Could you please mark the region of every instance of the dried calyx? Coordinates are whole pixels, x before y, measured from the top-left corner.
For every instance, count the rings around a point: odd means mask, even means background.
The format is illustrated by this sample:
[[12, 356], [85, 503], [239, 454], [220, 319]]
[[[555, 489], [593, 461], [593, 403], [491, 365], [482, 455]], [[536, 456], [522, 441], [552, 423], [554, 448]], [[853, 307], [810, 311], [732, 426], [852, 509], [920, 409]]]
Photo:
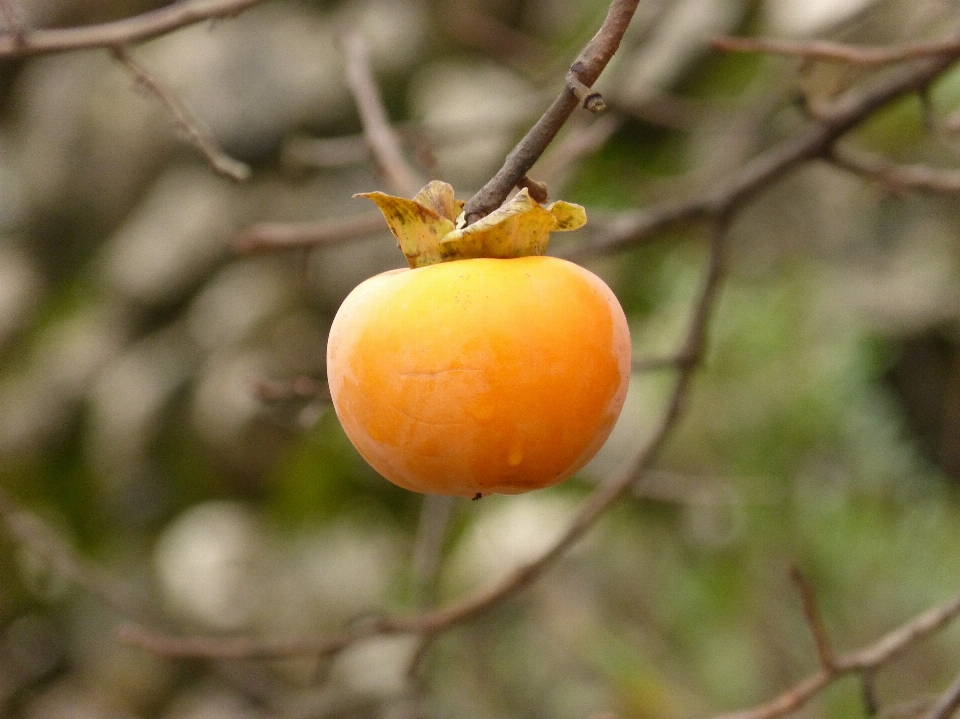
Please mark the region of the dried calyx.
[[527, 190], [523, 189], [498, 209], [471, 225], [465, 227], [462, 213], [465, 202], [455, 199], [452, 185], [439, 181], [432, 181], [411, 200], [376, 192], [358, 194], [375, 202], [383, 214], [411, 268], [455, 260], [477, 258], [511, 258], [545, 254], [550, 232], [575, 230], [586, 223], [584, 207], [559, 200], [544, 207], [531, 198]]

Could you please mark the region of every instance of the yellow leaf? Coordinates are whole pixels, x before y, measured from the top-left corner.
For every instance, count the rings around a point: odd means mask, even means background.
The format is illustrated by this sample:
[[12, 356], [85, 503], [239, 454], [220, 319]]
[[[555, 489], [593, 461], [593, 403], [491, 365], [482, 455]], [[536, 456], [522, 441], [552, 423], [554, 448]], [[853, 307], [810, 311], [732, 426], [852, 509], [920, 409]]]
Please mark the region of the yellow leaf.
[[558, 223], [554, 230], [557, 231], [569, 231], [578, 229], [584, 225], [587, 220], [585, 211], [582, 206], [562, 201], [557, 201], [547, 206], [546, 210], [554, 215]]
[[551, 231], [565, 231], [577, 229], [586, 222], [586, 213], [580, 205], [559, 201], [544, 207], [531, 198], [525, 188], [502, 206], [470, 226], [456, 230], [454, 223], [462, 212], [465, 203], [455, 199], [453, 188], [447, 183], [433, 180], [411, 200], [374, 192], [357, 195], [370, 199], [378, 205], [412, 268], [451, 260], [477, 258], [509, 258], [545, 254]]
[[445, 182], [435, 180], [428, 183], [412, 200], [455, 223], [466, 202], [455, 200], [454, 191], [451, 185]]
[[443, 237], [455, 228], [453, 222], [435, 211], [412, 200], [391, 196], [381, 192], [372, 192], [355, 195], [367, 198], [375, 202], [383, 214], [391, 231], [397, 239], [401, 250], [407, 259], [409, 267], [417, 267], [438, 262], [443, 260], [438, 253], [440, 243]]

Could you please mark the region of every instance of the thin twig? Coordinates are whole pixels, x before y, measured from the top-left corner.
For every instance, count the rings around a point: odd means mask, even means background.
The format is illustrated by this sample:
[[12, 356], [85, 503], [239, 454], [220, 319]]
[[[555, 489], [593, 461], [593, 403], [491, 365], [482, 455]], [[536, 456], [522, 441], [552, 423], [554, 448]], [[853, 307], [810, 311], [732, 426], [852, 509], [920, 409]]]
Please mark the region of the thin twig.
[[959, 675], [945, 692], [944, 692], [926, 715], [924, 719], [951, 719], [960, 707], [960, 675]]
[[436, 4], [439, 14], [440, 26], [453, 35], [461, 44], [490, 54], [497, 60], [522, 71], [543, 67], [553, 62], [554, 54], [550, 45], [503, 22], [480, 10], [481, 3], [474, 0], [445, 0]]
[[945, 604], [922, 613], [916, 616], [870, 645], [856, 652], [837, 657], [829, 668], [824, 667], [771, 700], [754, 708], [733, 713], [721, 715], [715, 719], [774, 719], [790, 713], [800, 708], [827, 686], [842, 677], [851, 674], [875, 669], [886, 664], [911, 647], [944, 628], [960, 615], [960, 595]]
[[728, 176], [713, 182], [705, 189], [678, 201], [664, 202], [639, 211], [623, 213], [603, 232], [584, 245], [569, 249], [564, 256], [576, 259], [626, 248], [640, 243], [658, 234], [661, 230], [678, 222], [707, 219], [740, 204], [807, 160], [827, 156], [837, 139], [856, 126], [873, 112], [899, 96], [922, 89], [953, 64], [955, 58], [941, 56], [916, 61], [867, 80], [860, 86], [851, 89], [833, 101], [822, 116], [805, 130], [762, 153]]
[[606, 110], [606, 105], [601, 94], [588, 87], [579, 80], [571, 71], [567, 73], [566, 80], [570, 88], [581, 103], [582, 108], [594, 113], [600, 113]]
[[286, 222], [259, 223], [243, 231], [232, 243], [235, 251], [241, 254], [251, 254], [298, 249], [307, 249], [360, 239], [385, 230], [383, 216], [379, 212], [340, 219], [314, 222]]
[[434, 495], [424, 495], [415, 536], [411, 560], [411, 595], [415, 605], [422, 606], [432, 603], [436, 577], [440, 564], [446, 531], [455, 501], [453, 497]]
[[0, 16], [2, 16], [6, 27], [6, 31], [16, 47], [23, 47], [26, 42], [26, 38], [28, 27], [25, 14], [22, 6], [18, 0], [0, 0]]
[[349, 32], [343, 39], [348, 84], [356, 103], [366, 137], [377, 163], [383, 172], [388, 185], [396, 192], [407, 197], [412, 197], [424, 183], [403, 157], [396, 134], [390, 124], [371, 70], [366, 45], [361, 35]]
[[543, 182], [532, 179], [526, 175], [520, 178], [517, 184], [517, 189], [527, 189], [529, 194], [532, 199], [541, 204], [546, 203], [549, 199], [549, 193], [547, 185]]
[[546, 183], [552, 185], [561, 174], [565, 174], [582, 159], [593, 154], [604, 146], [609, 139], [623, 124], [624, 118], [613, 113], [608, 113], [603, 116], [569, 129], [543, 156], [537, 167], [538, 175], [545, 179]]
[[794, 56], [808, 59], [834, 60], [859, 65], [876, 66], [924, 58], [945, 56], [954, 57], [960, 56], [960, 45], [956, 38], [891, 46], [859, 46], [820, 40], [791, 40], [768, 38], [720, 37], [711, 38], [710, 45], [717, 50], [737, 52], [751, 52]]
[[216, 140], [202, 125], [183, 101], [174, 91], [152, 75], [140, 62], [136, 60], [126, 47], [118, 45], [111, 48], [112, 53], [121, 64], [128, 70], [138, 83], [156, 97], [163, 105], [174, 121], [178, 129], [182, 132], [193, 147], [203, 156], [214, 171], [223, 176], [236, 181], [242, 181], [248, 179], [251, 173], [250, 167], [226, 154], [218, 145]]
[[257, 398], [266, 403], [271, 403], [298, 400], [318, 401], [326, 403], [330, 401], [330, 392], [327, 382], [303, 375], [284, 381], [273, 381], [265, 379], [260, 379], [255, 383], [254, 388]]
[[897, 190], [912, 189], [947, 194], [960, 194], [960, 171], [934, 168], [924, 164], [900, 164], [889, 161], [877, 155], [857, 150], [845, 145], [835, 145], [827, 159], [837, 166], [854, 173], [876, 181], [891, 189]]
[[804, 614], [814, 640], [820, 665], [827, 670], [833, 666], [835, 660], [828, 634], [817, 604], [815, 590], [798, 566], [792, 565], [790, 571], [791, 579], [797, 589], [801, 599]]
[[640, 373], [655, 372], [669, 370], [673, 370], [683, 363], [683, 358], [676, 356], [671, 356], [667, 357], [641, 357], [632, 359], [631, 370], [632, 373]]
[[[556, 135], [580, 102], [569, 83], [565, 83], [562, 91], [554, 102], [507, 157], [503, 166], [490, 181], [467, 202], [464, 211], [468, 224], [474, 222], [500, 206], [514, 186], [530, 169]], [[621, 40], [636, 10], [639, 0], [613, 0], [605, 20], [600, 29], [582, 51], [570, 68], [570, 73], [584, 86], [591, 88], [619, 46]]]
[[165, 34], [186, 26], [210, 19], [234, 16], [263, 0], [182, 0], [145, 13], [116, 21], [80, 27], [49, 29], [30, 29], [19, 39], [13, 35], [0, 35], [0, 56], [19, 56], [45, 54], [100, 47], [105, 48], [142, 41]]

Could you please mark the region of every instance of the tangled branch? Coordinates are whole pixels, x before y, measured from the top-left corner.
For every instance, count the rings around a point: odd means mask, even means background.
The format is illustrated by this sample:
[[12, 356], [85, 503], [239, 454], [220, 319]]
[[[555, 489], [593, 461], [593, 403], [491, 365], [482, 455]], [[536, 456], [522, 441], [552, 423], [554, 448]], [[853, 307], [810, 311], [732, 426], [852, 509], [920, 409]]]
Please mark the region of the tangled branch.
[[871, 672], [889, 663], [907, 650], [945, 627], [960, 615], [960, 595], [947, 603], [919, 614], [873, 643], [855, 652], [834, 658], [816, 672], [773, 699], [752, 709], [718, 716], [716, 719], [774, 719], [798, 710], [826, 687], [841, 678], [853, 674]]
[[[835, 142], [892, 100], [912, 92], [921, 92], [954, 63], [956, 56], [950, 55], [915, 60], [869, 79], [838, 97], [801, 133], [774, 146], [731, 174], [712, 183], [705, 189], [680, 200], [661, 203], [642, 210], [624, 213], [603, 233], [589, 242], [568, 252], [569, 257], [579, 259], [587, 256], [619, 250], [641, 243], [674, 223], [712, 217], [741, 205], [754, 195], [804, 162], [816, 159], [832, 159]], [[918, 173], [914, 168], [914, 180]]]

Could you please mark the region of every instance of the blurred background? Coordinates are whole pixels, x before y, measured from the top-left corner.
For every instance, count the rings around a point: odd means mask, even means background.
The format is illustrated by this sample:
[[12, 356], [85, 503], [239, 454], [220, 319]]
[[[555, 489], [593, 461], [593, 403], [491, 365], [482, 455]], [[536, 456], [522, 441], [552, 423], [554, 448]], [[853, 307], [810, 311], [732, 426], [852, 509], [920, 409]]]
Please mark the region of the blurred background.
[[[163, 106], [103, 49], [0, 62], [0, 486], [90, 560], [119, 577], [180, 633], [312, 636], [369, 612], [452, 599], [532, 558], [561, 532], [584, 496], [637, 452], [655, 424], [672, 382], [669, 371], [636, 373], [622, 419], [604, 450], [578, 477], [548, 491], [453, 504], [446, 532], [436, 536], [422, 499], [382, 480], [355, 454], [328, 405], [289, 383], [299, 376], [323, 380], [326, 329], [342, 297], [366, 277], [404, 262], [386, 228], [355, 240], [283, 253], [240, 254], [230, 242], [258, 221], [335, 221], [371, 212], [353, 193], [389, 189], [374, 167], [344, 75], [340, 37], [353, 30], [364, 36], [387, 108], [411, 161], [467, 198], [499, 167], [505, 154], [559, 91], [565, 69], [604, 18], [602, 0], [272, 0], [233, 18], [190, 27], [132, 48], [135, 57], [183, 99], [229, 154], [253, 167], [252, 178], [239, 184], [217, 176], [178, 134]], [[27, 718], [494, 717], [582, 719], [608, 712], [634, 719], [705, 716], [761, 702], [816, 668], [816, 655], [788, 569], [797, 564], [816, 588], [836, 646], [853, 649], [960, 590], [960, 200], [896, 190], [815, 161], [751, 200], [732, 225], [733, 260], [710, 333], [710, 351], [681, 421], [648, 480], [535, 587], [438, 641], [424, 661], [424, 681], [414, 703], [404, 674], [415, 646], [404, 637], [366, 641], [329, 661], [187, 662], [159, 659], [115, 641], [118, 612], [80, 588], [58, 565], [0, 531], [0, 715]], [[704, 38], [715, 33], [819, 37], [874, 44], [941, 37], [958, 9], [947, 0], [643, 0], [623, 45], [598, 85], [611, 109], [599, 118], [578, 112], [531, 176], [548, 182], [552, 196], [586, 205], [591, 225], [554, 241], [559, 251], [587, 243], [616, 213], [710, 187], [750, 157], [803, 126], [798, 97], [829, 98], [860, 79], [847, 66], [709, 51]], [[667, 357], [683, 335], [703, 264], [703, 229], [690, 225], [642, 247], [585, 261], [615, 289], [630, 319], [635, 357]], [[848, 141], [898, 161], [953, 166], [960, 161], [960, 68], [938, 80], [926, 103], [907, 97], [873, 116]], [[882, 715], [911, 716], [960, 671], [960, 632], [950, 628], [873, 678]], [[20, 0], [29, 27], [71, 26], [125, 17], [158, 6], [149, 0]], [[862, 717], [861, 686], [853, 679], [831, 686], [801, 716]]]

